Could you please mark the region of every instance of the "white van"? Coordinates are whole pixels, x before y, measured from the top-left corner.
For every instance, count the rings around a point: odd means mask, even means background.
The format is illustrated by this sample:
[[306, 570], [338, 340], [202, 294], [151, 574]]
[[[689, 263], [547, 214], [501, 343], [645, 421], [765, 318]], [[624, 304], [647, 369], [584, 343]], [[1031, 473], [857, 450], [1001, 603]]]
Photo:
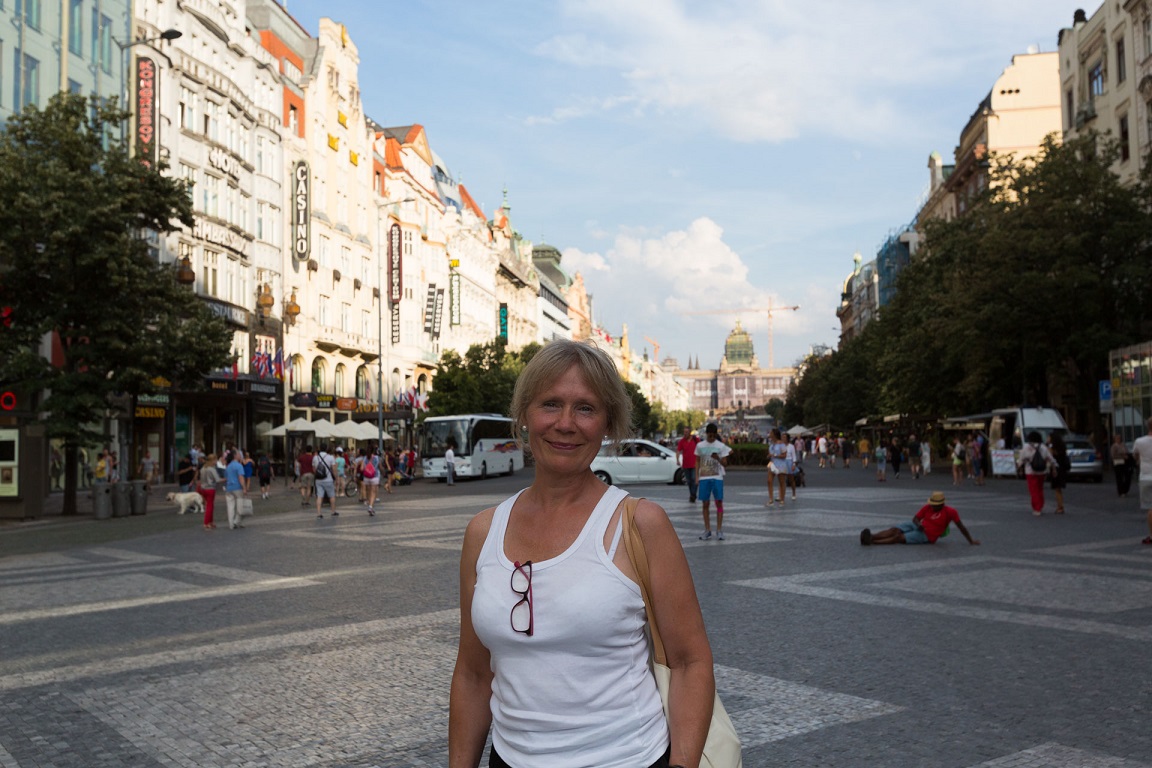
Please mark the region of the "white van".
[[1060, 412], [1052, 408], [1036, 408], [1015, 407], [994, 410], [989, 430], [989, 438], [993, 447], [998, 446], [998, 440], [1004, 439], [1004, 448], [1021, 449], [1029, 433], [1034, 431], [1039, 433], [1045, 442], [1054, 431], [1059, 431], [1066, 435], [1070, 430]]

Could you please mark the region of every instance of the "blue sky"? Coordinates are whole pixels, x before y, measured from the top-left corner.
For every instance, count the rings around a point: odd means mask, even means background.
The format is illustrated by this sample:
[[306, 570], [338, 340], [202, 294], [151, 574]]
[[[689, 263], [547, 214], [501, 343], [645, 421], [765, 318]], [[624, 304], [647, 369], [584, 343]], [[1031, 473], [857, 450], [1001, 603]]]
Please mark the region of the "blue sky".
[[[772, 0], [506, 0], [500, 3], [350, 0], [288, 0], [288, 9], [313, 35], [323, 15], [345, 24], [360, 53], [360, 85], [367, 114], [384, 125], [423, 124], [432, 146], [490, 216], [507, 188], [514, 227], [527, 238], [559, 247], [567, 271], [581, 271], [594, 297], [595, 318], [615, 335], [627, 323], [633, 348], [651, 347], [645, 335], [661, 344], [661, 354], [715, 368], [737, 315], [686, 316], [685, 311], [799, 305], [801, 310], [776, 314], [773, 354], [777, 365], [793, 364], [814, 344], [836, 345], [840, 289], [858, 249], [868, 261], [889, 234], [911, 221], [928, 186], [927, 157], [936, 150], [950, 162], [962, 128], [1015, 53], [1056, 50], [1057, 35], [1080, 5], [1040, 0], [970, 0], [962, 4], [905, 0], [830, 0], [818, 5]], [[768, 364], [767, 314], [749, 311], [740, 318], [752, 334], [762, 366]]]

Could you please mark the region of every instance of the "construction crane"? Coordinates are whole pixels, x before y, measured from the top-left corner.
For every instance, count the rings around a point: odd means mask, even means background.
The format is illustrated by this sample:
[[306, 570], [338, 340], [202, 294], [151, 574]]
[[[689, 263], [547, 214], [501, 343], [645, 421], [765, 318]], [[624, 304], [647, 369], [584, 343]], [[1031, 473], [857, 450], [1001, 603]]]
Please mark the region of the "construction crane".
[[683, 312], [684, 315], [707, 315], [728, 314], [745, 315], [749, 313], [766, 313], [768, 320], [768, 369], [774, 368], [773, 314], [777, 311], [796, 311], [800, 309], [799, 305], [783, 306], [776, 306], [769, 303], [769, 307], [738, 308], [718, 310], [704, 310]]
[[644, 336], [644, 339], [653, 345], [654, 351], [654, 362], [658, 365], [660, 362], [659, 352], [660, 348], [660, 344], [656, 341], [650, 337]]

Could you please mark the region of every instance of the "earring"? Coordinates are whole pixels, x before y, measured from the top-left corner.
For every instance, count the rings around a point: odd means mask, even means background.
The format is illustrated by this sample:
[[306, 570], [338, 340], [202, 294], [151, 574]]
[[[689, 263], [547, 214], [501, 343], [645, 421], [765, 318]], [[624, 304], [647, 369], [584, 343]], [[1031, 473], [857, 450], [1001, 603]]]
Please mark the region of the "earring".
[[520, 431], [524, 434], [528, 434], [528, 429], [527, 425], [521, 425], [520, 427]]

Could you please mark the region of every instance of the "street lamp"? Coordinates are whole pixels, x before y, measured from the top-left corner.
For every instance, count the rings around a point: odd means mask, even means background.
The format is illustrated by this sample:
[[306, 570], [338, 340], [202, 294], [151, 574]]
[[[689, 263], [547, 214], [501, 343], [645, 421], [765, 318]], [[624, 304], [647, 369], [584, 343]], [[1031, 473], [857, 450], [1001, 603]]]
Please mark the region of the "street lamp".
[[[384, 442], [384, 409], [383, 368], [384, 355], [383, 332], [383, 307], [385, 300], [385, 292], [383, 282], [383, 273], [384, 255], [378, 251], [378, 296], [377, 300], [378, 316], [378, 379], [377, 384], [378, 406], [378, 450], [382, 450]], [[415, 202], [415, 198], [409, 197], [388, 204], [389, 207], [394, 208], [406, 203]], [[380, 230], [378, 217], [378, 248], [383, 249], [384, 235]]]
[[274, 305], [275, 301], [272, 295], [270, 285], [266, 283], [257, 291], [256, 309], [260, 319], [260, 324], [263, 325], [265, 320], [269, 317], [271, 310]]
[[184, 286], [189, 286], [195, 283], [196, 276], [189, 257], [185, 256], [176, 262], [176, 279], [178, 283]]

